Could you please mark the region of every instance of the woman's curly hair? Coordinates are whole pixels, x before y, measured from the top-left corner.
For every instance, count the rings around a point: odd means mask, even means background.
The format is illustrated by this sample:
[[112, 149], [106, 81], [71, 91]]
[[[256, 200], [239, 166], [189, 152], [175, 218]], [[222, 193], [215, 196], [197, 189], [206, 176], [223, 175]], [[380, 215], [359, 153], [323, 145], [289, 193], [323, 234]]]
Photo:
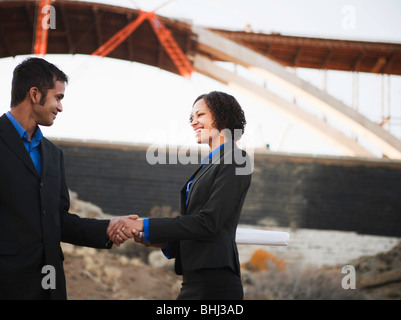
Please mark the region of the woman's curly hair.
[[[244, 132], [246, 121], [244, 113], [240, 105], [236, 99], [232, 96], [226, 93], [218, 91], [213, 91], [209, 93], [200, 95], [194, 102], [193, 105], [198, 101], [202, 99], [206, 102], [206, 104], [211, 111], [213, 117], [214, 123], [214, 127], [220, 131], [226, 129], [230, 130], [232, 139], [236, 141], [241, 137]], [[192, 121], [192, 114], [189, 120]]]

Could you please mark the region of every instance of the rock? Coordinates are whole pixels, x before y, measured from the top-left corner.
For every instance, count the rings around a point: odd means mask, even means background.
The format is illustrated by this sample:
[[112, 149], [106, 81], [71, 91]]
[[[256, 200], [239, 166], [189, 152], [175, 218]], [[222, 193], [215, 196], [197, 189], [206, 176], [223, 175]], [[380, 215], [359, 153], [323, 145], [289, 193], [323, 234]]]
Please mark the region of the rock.
[[174, 264], [174, 260], [170, 260], [165, 257], [161, 250], [154, 250], [149, 254], [148, 259], [149, 265], [150, 265], [155, 268], [168, 268], [173, 266]]
[[70, 190], [69, 189], [70, 199], [70, 208], [69, 212], [72, 213], [79, 215], [80, 217], [91, 218], [102, 219], [106, 219], [106, 215], [104, 213], [101, 208], [89, 202], [86, 202], [79, 199], [77, 193]]
[[362, 278], [359, 283], [359, 288], [364, 289], [362, 288], [377, 287], [385, 285], [396, 282], [400, 282], [401, 284], [401, 268], [396, 268], [398, 269], [393, 269], [388, 271], [373, 275], [368, 275]]
[[119, 268], [111, 266], [104, 266], [103, 271], [102, 279], [104, 283], [105, 283], [108, 285], [112, 285], [118, 282], [121, 276], [122, 271]]
[[401, 242], [400, 242], [390, 250], [373, 256], [365, 256], [350, 262], [349, 264], [355, 266], [357, 278], [357, 288], [364, 292], [368, 299], [401, 299]]

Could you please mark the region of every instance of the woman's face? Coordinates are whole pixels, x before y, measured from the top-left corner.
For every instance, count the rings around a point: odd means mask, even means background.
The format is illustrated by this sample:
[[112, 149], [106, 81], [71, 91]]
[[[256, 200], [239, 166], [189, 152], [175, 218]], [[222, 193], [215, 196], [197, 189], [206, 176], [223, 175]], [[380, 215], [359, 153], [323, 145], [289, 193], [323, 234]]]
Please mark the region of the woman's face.
[[214, 126], [214, 121], [212, 113], [206, 103], [204, 99], [199, 99], [194, 105], [192, 110], [191, 121], [190, 125], [191, 125], [195, 132], [195, 136], [198, 143], [208, 143], [210, 146], [212, 140], [219, 135], [219, 131]]

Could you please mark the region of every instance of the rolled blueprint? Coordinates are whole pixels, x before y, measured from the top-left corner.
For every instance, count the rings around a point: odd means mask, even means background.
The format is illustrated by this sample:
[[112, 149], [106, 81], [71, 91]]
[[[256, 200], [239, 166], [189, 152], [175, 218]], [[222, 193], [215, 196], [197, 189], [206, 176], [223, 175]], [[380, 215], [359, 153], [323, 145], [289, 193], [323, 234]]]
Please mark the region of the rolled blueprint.
[[289, 242], [290, 237], [288, 232], [276, 231], [265, 230], [261, 229], [247, 228], [237, 228], [236, 235], [236, 244], [251, 244], [262, 245], [283, 246], [287, 246]]

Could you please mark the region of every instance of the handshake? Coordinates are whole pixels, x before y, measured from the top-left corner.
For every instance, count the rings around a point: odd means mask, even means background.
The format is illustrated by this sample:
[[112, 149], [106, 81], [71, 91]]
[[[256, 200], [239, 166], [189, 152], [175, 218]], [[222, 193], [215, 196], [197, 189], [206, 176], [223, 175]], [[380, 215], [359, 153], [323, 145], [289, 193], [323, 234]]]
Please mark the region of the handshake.
[[119, 246], [127, 240], [134, 237], [135, 241], [144, 244], [144, 236], [142, 236], [143, 228], [143, 220], [139, 219], [138, 215], [127, 215], [129, 216], [124, 216], [112, 218], [107, 229], [107, 235], [110, 240], [115, 244]]

